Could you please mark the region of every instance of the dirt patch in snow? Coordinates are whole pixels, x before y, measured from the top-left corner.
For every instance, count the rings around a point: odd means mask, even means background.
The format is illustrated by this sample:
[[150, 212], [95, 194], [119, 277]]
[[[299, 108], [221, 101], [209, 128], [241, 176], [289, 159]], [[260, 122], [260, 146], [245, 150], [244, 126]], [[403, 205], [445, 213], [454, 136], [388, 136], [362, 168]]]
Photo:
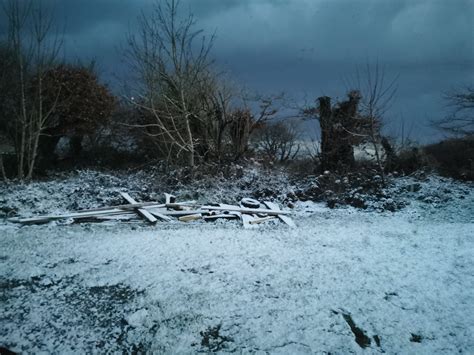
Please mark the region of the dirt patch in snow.
[[[81, 344], [80, 351], [90, 352], [111, 351], [123, 349], [129, 326], [125, 318], [126, 314], [133, 308], [135, 299], [141, 296], [142, 292], [134, 290], [123, 284], [92, 286], [84, 285], [79, 276], [55, 277], [51, 274], [35, 276], [28, 279], [12, 279], [0, 278], [0, 300], [3, 304], [0, 319], [2, 326], [0, 333], [0, 338], [4, 339], [3, 343], [4, 347], [29, 352], [46, 352], [53, 347], [59, 352], [74, 352], [80, 350], [74, 347], [75, 339], [88, 339]], [[44, 337], [45, 330], [50, 334], [52, 342], [48, 342]], [[129, 344], [125, 346], [131, 348], [138, 348], [140, 344]], [[27, 337], [28, 347], [18, 345], [25, 342]], [[23, 304], [21, 308], [16, 307], [18, 303]]]

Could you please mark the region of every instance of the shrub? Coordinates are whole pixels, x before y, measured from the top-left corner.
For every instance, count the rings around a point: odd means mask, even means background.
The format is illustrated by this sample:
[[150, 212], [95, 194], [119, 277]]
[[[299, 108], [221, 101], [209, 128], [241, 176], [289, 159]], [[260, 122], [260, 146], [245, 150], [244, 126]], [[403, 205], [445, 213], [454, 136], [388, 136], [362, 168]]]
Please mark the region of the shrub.
[[424, 148], [424, 152], [436, 162], [436, 168], [440, 174], [457, 179], [468, 180], [474, 180], [474, 136], [473, 135], [463, 138], [456, 138], [450, 139], [434, 144], [429, 145]]
[[396, 163], [393, 167], [393, 171], [397, 171], [403, 174], [410, 174], [418, 170], [422, 169], [426, 167], [426, 158], [424, 155], [423, 150], [417, 147], [410, 147], [412, 148], [405, 149], [399, 152]]
[[305, 158], [294, 159], [289, 161], [286, 166], [286, 169], [289, 174], [297, 179], [304, 178], [322, 173], [321, 166], [319, 160], [315, 158], [311, 157], [303, 157]]

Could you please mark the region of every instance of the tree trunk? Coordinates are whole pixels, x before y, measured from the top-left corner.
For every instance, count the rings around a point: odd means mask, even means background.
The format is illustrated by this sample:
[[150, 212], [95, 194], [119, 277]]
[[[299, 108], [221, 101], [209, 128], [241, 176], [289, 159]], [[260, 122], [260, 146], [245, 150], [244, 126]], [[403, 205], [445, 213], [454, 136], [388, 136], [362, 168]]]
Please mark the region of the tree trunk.
[[386, 137], [381, 138], [381, 144], [383, 149], [384, 149], [386, 157], [386, 161], [384, 169], [388, 172], [392, 171], [395, 167], [397, 158], [394, 150], [392, 146]]
[[41, 128], [39, 127], [37, 132], [35, 132], [35, 134], [31, 153], [30, 158], [28, 162], [28, 171], [27, 180], [31, 180], [31, 179], [33, 175], [34, 169], [36, 162], [37, 154], [38, 150], [39, 140], [41, 133]]
[[24, 161], [25, 149], [26, 131], [25, 124], [23, 124], [21, 128], [22, 132], [21, 131], [20, 146], [20, 153], [16, 152], [17, 154], [17, 162], [18, 176], [16, 176], [20, 179], [23, 179], [24, 175]]
[[321, 134], [321, 141], [320, 145], [321, 155], [321, 164], [323, 170], [327, 170], [331, 168], [331, 154], [332, 148], [330, 140], [331, 140], [331, 134], [332, 116], [331, 101], [330, 97], [325, 96], [318, 99], [319, 101], [320, 118], [319, 119]]
[[0, 152], [0, 168], [2, 175], [2, 177], [5, 182], [8, 181], [8, 180], [5, 169], [3, 161], [3, 156]]
[[186, 131], [188, 138], [188, 164], [191, 168], [195, 166], [194, 152], [194, 145], [192, 133], [190, 125], [190, 122], [189, 117], [186, 117]]
[[218, 161], [221, 162], [222, 160], [222, 142], [224, 130], [225, 126], [224, 125], [220, 123], [218, 126], [217, 142], [216, 146], [217, 154]]
[[357, 110], [357, 101], [351, 99], [338, 105], [333, 108], [329, 97], [319, 97], [319, 119], [321, 130], [321, 161], [323, 170], [339, 170], [343, 171], [354, 167], [355, 163], [352, 132], [350, 132]]

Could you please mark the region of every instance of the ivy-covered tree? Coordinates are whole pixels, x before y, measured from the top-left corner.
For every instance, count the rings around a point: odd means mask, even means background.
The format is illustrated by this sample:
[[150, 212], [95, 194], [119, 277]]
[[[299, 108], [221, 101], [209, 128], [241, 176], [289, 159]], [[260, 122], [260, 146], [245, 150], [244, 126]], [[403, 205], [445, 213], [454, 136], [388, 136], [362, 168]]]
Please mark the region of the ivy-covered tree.
[[360, 143], [365, 136], [369, 123], [368, 119], [360, 114], [359, 105], [361, 97], [359, 91], [349, 91], [347, 100], [340, 102], [335, 105], [331, 105], [331, 98], [326, 96], [318, 98], [319, 106], [304, 109], [303, 114], [308, 117], [314, 117], [319, 120], [321, 132], [321, 165], [324, 170], [342, 170], [351, 169], [354, 165], [354, 145]]

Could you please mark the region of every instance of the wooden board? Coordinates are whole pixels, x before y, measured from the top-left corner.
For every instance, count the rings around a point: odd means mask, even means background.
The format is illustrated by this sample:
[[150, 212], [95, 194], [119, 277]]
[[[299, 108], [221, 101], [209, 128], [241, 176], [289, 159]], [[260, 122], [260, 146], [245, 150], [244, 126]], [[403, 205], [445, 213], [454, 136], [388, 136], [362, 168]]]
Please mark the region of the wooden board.
[[207, 221], [214, 221], [218, 219], [239, 219], [241, 218], [241, 214], [237, 212], [230, 212], [232, 213], [224, 214], [213, 214], [206, 216], [202, 217]]
[[32, 224], [47, 223], [51, 221], [72, 218], [74, 219], [87, 218], [98, 216], [122, 214], [125, 212], [120, 209], [110, 209], [108, 210], [98, 211], [80, 212], [70, 213], [59, 215], [49, 215], [41, 216], [26, 218], [13, 218], [7, 219], [11, 222], [26, 224]]
[[78, 219], [78, 218], [74, 219], [76, 223], [93, 222], [114, 221], [127, 221], [138, 220], [138, 218], [137, 214], [132, 212], [132, 213], [119, 214], [115, 215], [106, 215], [102, 216], [84, 217]]
[[47, 215], [25, 218], [12, 218], [8, 220], [15, 223], [30, 224], [34, 224], [47, 223], [52, 221], [71, 218], [76, 219], [84, 219], [88, 218], [109, 216], [126, 213], [128, 211], [132, 212], [139, 207], [143, 207], [144, 209], [153, 208], [165, 207], [165, 204], [158, 204], [155, 202], [146, 202], [142, 203], [138, 203], [114, 206], [97, 208], [94, 209], [84, 210], [56, 215]]
[[[289, 226], [293, 228], [297, 226], [296, 225], [293, 220], [290, 217], [283, 215], [280, 214], [276, 216], [283, 222]], [[269, 201], [266, 201], [262, 203], [272, 211], [280, 211], [280, 209], [278, 205], [274, 203]]]
[[[247, 213], [241, 213], [241, 218], [243, 225], [244, 229], [245, 229], [257, 228], [258, 226], [257, 225], [252, 223], [257, 217], [256, 215]], [[245, 208], [242, 204], [238, 205], [240, 206], [239, 209], [245, 209]]]
[[229, 206], [229, 207], [212, 206], [204, 205], [206, 206], [202, 206], [199, 208], [206, 210], [227, 211], [231, 211], [240, 212], [244, 214], [253, 214], [264, 213], [270, 215], [287, 215], [291, 214], [291, 212], [278, 210], [264, 209], [254, 209], [242, 207], [233, 207]]
[[[142, 208], [137, 208], [136, 210], [140, 215], [146, 219], [151, 223], [155, 223], [158, 221], [156, 217], [154, 216], [148, 211]], [[128, 193], [122, 192], [121, 191], [121, 196], [128, 202], [132, 204], [137, 203]]]
[[183, 222], [188, 222], [198, 220], [202, 218], [202, 214], [190, 214], [192, 215], [188, 215], [179, 217], [179, 220]]
[[[156, 211], [160, 213], [165, 216], [174, 217], [179, 217], [187, 215], [196, 214], [207, 214], [210, 212], [207, 210], [202, 210], [198, 209], [192, 210], [180, 210], [182, 211], [174, 210], [169, 210], [157, 209]], [[155, 211], [154, 209], [150, 209], [149, 212]]]
[[248, 222], [253, 225], [263, 223], [269, 221], [274, 220], [277, 218], [274, 216], [271, 216], [267, 217], [259, 218], [255, 218], [251, 221]]
[[230, 210], [234, 209], [238, 209], [242, 207], [240, 206], [234, 205], [224, 204], [219, 204], [218, 206], [223, 208], [232, 209]]
[[147, 211], [152, 215], [164, 221], [168, 221], [166, 222], [173, 221], [171, 220], [173, 219], [168, 216], [161, 213], [157, 210], [149, 209], [144, 210]]
[[146, 209], [151, 208], [160, 208], [165, 207], [165, 204], [160, 204], [157, 202], [144, 202], [142, 203], [128, 204], [122, 205], [110, 206], [106, 207], [102, 207], [91, 209], [79, 210], [74, 213], [90, 212], [103, 211], [104, 211], [112, 209], [133, 210], [138, 207], [142, 207]]
[[188, 201], [190, 202], [172, 203], [166, 203], [165, 206], [167, 208], [178, 210], [182, 210], [186, 208], [200, 208], [200, 205], [198, 204], [194, 201]]
[[254, 222], [254, 217], [251, 215], [247, 214], [243, 214], [242, 213], [241, 218], [243, 225], [244, 229], [249, 229], [257, 227], [257, 225], [251, 223], [253, 220]]

